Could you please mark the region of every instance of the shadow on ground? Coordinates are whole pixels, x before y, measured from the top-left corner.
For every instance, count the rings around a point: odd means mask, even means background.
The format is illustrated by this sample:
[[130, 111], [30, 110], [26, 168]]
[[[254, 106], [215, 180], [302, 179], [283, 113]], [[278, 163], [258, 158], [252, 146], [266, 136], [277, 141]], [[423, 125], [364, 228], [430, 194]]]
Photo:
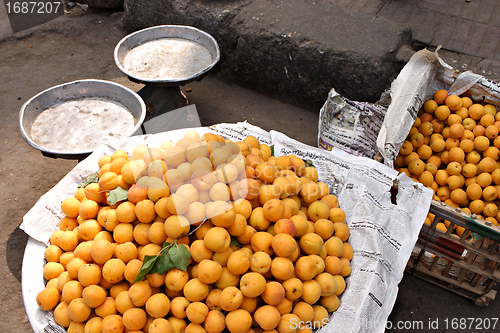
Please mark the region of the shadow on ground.
[[6, 247], [6, 257], [8, 266], [10, 271], [17, 281], [21, 281], [22, 261], [23, 261], [24, 251], [29, 237], [24, 231], [17, 227], [9, 236]]

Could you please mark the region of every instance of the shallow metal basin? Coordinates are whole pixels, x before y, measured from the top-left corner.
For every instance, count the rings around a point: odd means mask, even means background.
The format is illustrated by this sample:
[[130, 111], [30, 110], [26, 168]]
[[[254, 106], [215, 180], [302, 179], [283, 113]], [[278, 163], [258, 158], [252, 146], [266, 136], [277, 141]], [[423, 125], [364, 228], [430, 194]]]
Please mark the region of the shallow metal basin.
[[31, 131], [32, 125], [35, 119], [41, 112], [58, 104], [71, 100], [94, 97], [121, 103], [132, 114], [135, 119], [135, 127], [123, 136], [128, 137], [132, 135], [139, 129], [145, 118], [146, 114], [146, 107], [144, 102], [137, 93], [119, 84], [108, 81], [91, 79], [89, 80], [79, 80], [52, 87], [39, 93], [26, 102], [22, 107], [19, 114], [19, 125], [21, 134], [28, 144], [44, 153], [59, 156], [79, 156], [91, 153], [94, 150], [68, 151], [60, 151], [41, 146], [34, 142], [31, 137]]
[[[220, 58], [220, 53], [217, 41], [209, 34], [196, 28], [188, 26], [172, 25], [161, 25], [137, 31], [124, 37], [117, 45], [114, 52], [114, 57], [117, 67], [133, 81], [148, 85], [165, 86], [174, 86], [183, 85], [193, 81], [201, 79], [212, 68], [216, 65]], [[212, 57], [212, 63], [208, 66], [199, 71], [196, 71], [181, 79], [148, 79], [137, 76], [125, 69], [124, 64], [124, 58], [130, 50], [146, 42], [157, 40], [165, 38], [180, 38], [195, 42], [206, 48], [210, 53]]]

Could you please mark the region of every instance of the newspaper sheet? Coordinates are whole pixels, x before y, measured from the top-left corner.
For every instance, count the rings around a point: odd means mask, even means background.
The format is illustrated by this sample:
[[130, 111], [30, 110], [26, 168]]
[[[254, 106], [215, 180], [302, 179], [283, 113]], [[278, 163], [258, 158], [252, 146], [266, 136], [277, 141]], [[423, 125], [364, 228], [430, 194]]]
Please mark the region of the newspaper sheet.
[[[196, 129], [199, 133], [214, 132], [233, 140], [240, 140], [249, 135], [256, 136], [260, 141], [274, 146], [276, 156], [292, 154], [311, 161], [318, 170], [319, 178], [330, 186], [331, 192], [338, 196], [341, 208], [346, 212], [346, 222], [352, 231], [348, 242], [353, 246], [352, 273], [346, 280], [347, 288], [341, 298], [341, 307], [331, 315], [331, 321], [320, 332], [383, 332], [397, 295], [397, 285], [401, 281], [404, 270], [430, 205], [432, 192], [405, 176], [400, 177], [395, 203], [391, 201], [391, 188], [397, 176], [396, 171], [371, 159], [354, 156], [335, 148], [329, 151], [305, 145], [273, 130], [269, 133], [247, 123], [222, 124]], [[67, 196], [72, 196], [82, 178], [96, 171], [98, 159], [120, 148], [130, 153], [137, 144], [160, 146], [162, 142], [179, 140], [190, 128], [157, 134], [134, 137], [101, 146], [86, 159], [81, 162], [53, 188], [43, 196], [24, 217], [21, 228], [30, 235], [23, 262], [22, 281], [23, 297], [27, 314], [35, 333], [58, 332], [49, 315], [37, 307], [36, 296], [44, 287], [42, 271], [44, 262], [43, 253], [51, 232], [56, 229], [61, 215], [59, 205]]]
[[446, 85], [450, 85], [453, 80], [453, 68], [440, 59], [437, 52], [431, 52], [425, 49], [415, 53], [401, 71], [397, 77], [392, 83], [390, 92], [391, 98], [391, 102], [389, 106], [377, 139], [377, 147], [384, 159], [384, 163], [392, 167], [393, 163], [415, 120], [418, 112], [428, 96], [428, 91], [435, 91]]
[[355, 155], [371, 158], [378, 153], [376, 145], [376, 137], [380, 129], [387, 110], [384, 106], [372, 103], [352, 101], [340, 95], [332, 88], [326, 101], [320, 111], [318, 130], [318, 147], [329, 150], [335, 147]]
[[413, 124], [418, 112], [425, 101], [433, 98], [434, 92], [440, 89], [447, 89], [449, 94], [462, 95], [462, 94], [470, 96], [474, 102], [500, 106], [500, 87], [498, 83], [470, 71], [465, 72], [454, 78], [453, 68], [440, 59], [437, 52], [431, 52], [424, 49], [414, 54], [391, 85], [391, 101], [377, 139], [377, 146], [384, 159], [384, 163], [392, 167], [394, 160], [399, 152], [400, 148]]
[[352, 273], [347, 280], [348, 288], [341, 300], [341, 308], [332, 314], [330, 323], [318, 332], [324, 333], [333, 331], [344, 332], [384, 332], [386, 322], [397, 296], [398, 285], [402, 278], [404, 270], [428, 211], [433, 193], [404, 175], [398, 179], [398, 192], [395, 205], [391, 201], [391, 188], [397, 176], [397, 172], [373, 160], [361, 157], [355, 157], [337, 149], [329, 152], [304, 145], [287, 137], [283, 134], [271, 131], [272, 140], [276, 155], [293, 154], [303, 159], [311, 159], [318, 171], [320, 179], [326, 182], [338, 197], [340, 206], [346, 213], [346, 221], [352, 231], [349, 240], [354, 249], [354, 256], [352, 262]]
[[496, 82], [474, 73], [470, 71], [468, 71], [459, 75], [453, 84], [448, 88], [449, 94], [461, 95], [462, 94], [469, 95], [475, 102], [500, 106], [500, 85]]

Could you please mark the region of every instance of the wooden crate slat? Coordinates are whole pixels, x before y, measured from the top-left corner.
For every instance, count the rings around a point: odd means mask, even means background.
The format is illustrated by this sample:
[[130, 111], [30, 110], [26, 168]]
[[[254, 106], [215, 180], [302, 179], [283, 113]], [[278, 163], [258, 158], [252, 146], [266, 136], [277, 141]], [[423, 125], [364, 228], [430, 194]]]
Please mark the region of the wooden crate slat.
[[[447, 235], [440, 230], [435, 230], [434, 234], [437, 236], [443, 237], [465, 247], [466, 247], [467, 251], [470, 251], [495, 261], [500, 261], [500, 253], [493, 253], [492, 254], [490, 250], [486, 250], [480, 247], [476, 247], [476, 245], [471, 243], [468, 241], [463, 241], [457, 238]], [[432, 232], [431, 226], [425, 225], [424, 224], [423, 229], [427, 231], [422, 231], [418, 238], [425, 239], [426, 237], [426, 232]]]
[[447, 283], [468, 291], [477, 295], [482, 295], [486, 292], [489, 291], [486, 286], [479, 285], [473, 286], [468, 282], [458, 282], [456, 279], [443, 276], [441, 271], [437, 272], [433, 270], [430, 270], [424, 267], [420, 264], [413, 268], [413, 264], [409, 263], [410, 271], [413, 269], [424, 274]]
[[[480, 275], [483, 275], [488, 278], [500, 282], [500, 273], [495, 274], [495, 270], [492, 268], [486, 266], [483, 270], [478, 263], [471, 262], [469, 263], [462, 259], [463, 260], [457, 260], [453, 261], [453, 265], [454, 264], [461, 268], [466, 269]], [[432, 254], [436, 255], [436, 258], [446, 258], [442, 254], [438, 252], [431, 249], [426, 248], [424, 244], [417, 242], [416, 246], [427, 251]]]
[[[431, 221], [430, 225], [424, 223], [415, 246], [421, 250], [412, 256], [407, 264], [406, 272], [472, 300], [479, 306], [485, 306], [496, 297], [496, 291], [492, 289], [500, 279], [500, 254], [498, 250], [500, 243], [500, 226], [492, 226], [491, 222], [478, 219], [477, 216], [465, 213], [459, 208], [454, 208], [441, 202], [433, 201], [429, 210]], [[446, 221], [448, 225], [447, 232], [436, 229], [437, 223]], [[461, 237], [453, 233], [454, 225], [465, 229]], [[433, 254], [434, 258], [426, 258], [425, 252]], [[474, 240], [470, 242], [471, 232], [480, 237], [474, 236]]]

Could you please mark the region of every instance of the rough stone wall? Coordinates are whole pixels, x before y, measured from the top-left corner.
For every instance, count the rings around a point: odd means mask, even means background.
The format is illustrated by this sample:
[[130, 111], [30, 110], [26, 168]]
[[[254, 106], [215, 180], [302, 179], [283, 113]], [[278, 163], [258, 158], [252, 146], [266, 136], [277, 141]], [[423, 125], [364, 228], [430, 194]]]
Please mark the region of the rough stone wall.
[[157, 25], [168, 24], [190, 25], [206, 31], [218, 41], [221, 52], [221, 60], [211, 73], [230, 81], [271, 96], [305, 108], [317, 111], [325, 101], [329, 90], [333, 87], [347, 98], [359, 101], [376, 101], [405, 63], [397, 60], [396, 53], [403, 45], [411, 43], [411, 31], [403, 25], [381, 18], [359, 14], [354, 15], [326, 1], [288, 0], [237, 0], [233, 1], [217, 0], [210, 1], [196, 0], [125, 0], [125, 27], [130, 32]]

